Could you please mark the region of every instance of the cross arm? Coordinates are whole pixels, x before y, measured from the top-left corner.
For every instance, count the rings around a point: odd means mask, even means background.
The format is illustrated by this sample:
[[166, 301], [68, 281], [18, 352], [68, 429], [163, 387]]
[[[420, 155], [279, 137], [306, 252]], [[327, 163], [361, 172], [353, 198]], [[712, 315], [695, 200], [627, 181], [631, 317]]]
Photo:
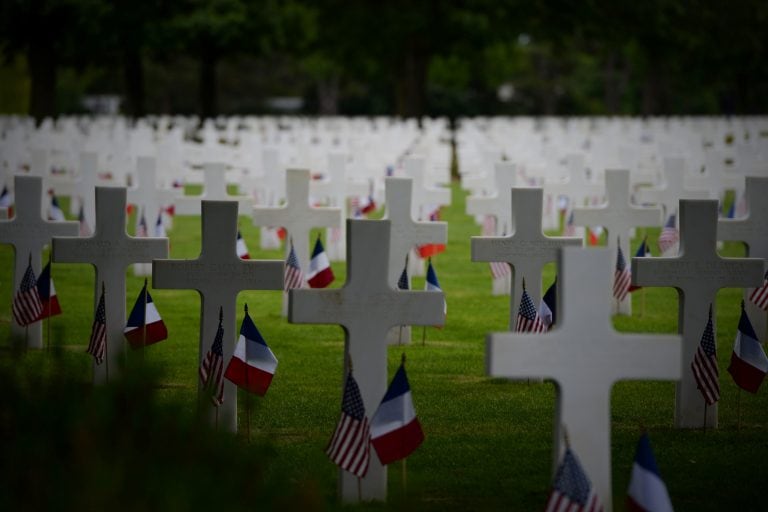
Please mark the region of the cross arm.
[[677, 335], [622, 334], [618, 340], [611, 340], [611, 357], [614, 362], [603, 369], [614, 374], [616, 380], [677, 380], [681, 379], [682, 337]]
[[286, 219], [286, 208], [284, 207], [271, 208], [265, 207], [252, 207], [252, 221], [255, 226], [280, 226], [282, 227]]

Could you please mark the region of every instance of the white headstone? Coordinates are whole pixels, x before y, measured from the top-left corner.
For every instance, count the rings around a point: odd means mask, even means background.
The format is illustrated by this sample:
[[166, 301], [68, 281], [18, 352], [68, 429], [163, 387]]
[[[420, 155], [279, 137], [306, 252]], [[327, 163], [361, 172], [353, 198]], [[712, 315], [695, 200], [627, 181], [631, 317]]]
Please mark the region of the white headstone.
[[763, 260], [755, 258], [722, 258], [717, 253], [717, 200], [680, 200], [680, 238], [679, 253], [677, 257], [632, 258], [632, 283], [641, 286], [665, 286], [677, 288], [679, 297], [678, 332], [683, 336], [682, 367], [682, 380], [677, 384], [675, 424], [679, 428], [697, 428], [708, 427], [717, 427], [717, 404], [707, 407], [706, 421], [704, 416], [705, 403], [690, 369], [690, 364], [700, 343], [702, 334], [707, 323], [710, 304], [713, 310], [713, 325], [716, 331], [715, 299], [718, 289], [725, 287], [754, 287], [762, 283], [763, 271]]
[[175, 199], [176, 214], [183, 215], [199, 215], [201, 211], [201, 200], [210, 200], [225, 201], [229, 200], [238, 202], [239, 210], [242, 214], [247, 214], [250, 210], [252, 203], [250, 197], [229, 195], [227, 189], [226, 174], [227, 168], [226, 164], [217, 162], [206, 162], [203, 167], [203, 191], [202, 195], [196, 196], [182, 196]]
[[[631, 204], [630, 195], [629, 170], [607, 170], [605, 174], [606, 194], [607, 202], [603, 206], [595, 208], [575, 208], [573, 212], [575, 225], [586, 226], [602, 226], [608, 231], [607, 246], [615, 256], [620, 246], [626, 260], [630, 254], [630, 230], [635, 227], [647, 226], [656, 227], [662, 224], [661, 212], [659, 208], [638, 207]], [[631, 315], [631, 295], [627, 294], [624, 300], [619, 303], [614, 298], [612, 311], [624, 314]], [[611, 281], [605, 291], [612, 298], [613, 282]], [[615, 270], [616, 262], [615, 257], [611, 268]]]
[[[395, 325], [441, 325], [444, 321], [444, 294], [425, 291], [399, 291], [390, 284], [387, 270], [389, 263], [390, 221], [347, 220], [348, 241], [347, 246], [347, 281], [341, 289], [295, 289], [290, 291], [289, 322], [297, 323], [338, 324], [344, 327], [345, 337], [344, 377], [351, 361], [368, 418], [372, 417], [386, 391], [387, 383], [387, 332]], [[339, 469], [341, 499], [346, 502], [386, 500], [387, 473], [373, 451], [367, 475], [358, 483], [358, 477]]]
[[[241, 260], [236, 253], [237, 222], [238, 206], [236, 202], [226, 201], [202, 201], [202, 239], [200, 256], [193, 260], [154, 259], [153, 264], [153, 285], [159, 289], [194, 289], [199, 292], [201, 299], [199, 353], [199, 363], [210, 347], [215, 337], [219, 319], [219, 307], [223, 308], [223, 326], [226, 341], [223, 346], [224, 361], [229, 361], [233, 353], [237, 332], [235, 323], [237, 294], [244, 290], [283, 290], [283, 262], [278, 260]], [[224, 401], [220, 408], [219, 423], [226, 430], [235, 432], [237, 428], [237, 402], [236, 385], [225, 380]], [[212, 419], [216, 411], [211, 403], [209, 412]]]
[[80, 154], [79, 178], [74, 184], [73, 195], [70, 199], [70, 214], [77, 216], [82, 206], [85, 220], [90, 227], [94, 227], [96, 220], [96, 212], [94, 191], [98, 184], [98, 174], [99, 154], [92, 152], [84, 152]]
[[[37, 277], [41, 271], [42, 252], [45, 246], [50, 244], [53, 236], [77, 236], [79, 225], [75, 222], [51, 222], [41, 215], [41, 207], [43, 194], [41, 177], [15, 176], [15, 199], [14, 218], [0, 222], [0, 242], [14, 245], [15, 260], [13, 288], [7, 291], [12, 295], [18, 291], [31, 255], [32, 267]], [[43, 348], [41, 322], [35, 322], [27, 327], [19, 326], [12, 317], [11, 322], [11, 332], [13, 336], [26, 339], [29, 348]]]
[[710, 193], [705, 190], [690, 190], [684, 187], [685, 169], [685, 159], [678, 157], [668, 157], [664, 159], [665, 173], [665, 186], [656, 188], [640, 188], [637, 193], [638, 202], [642, 204], [647, 203], [656, 204], [662, 207], [664, 218], [666, 218], [677, 211], [678, 203], [680, 199], [705, 199], [710, 198]]
[[549, 262], [556, 260], [560, 248], [568, 246], [582, 246], [583, 240], [573, 237], [548, 237], [542, 233], [542, 211], [543, 191], [539, 188], [513, 188], [511, 192], [512, 216], [512, 224], [516, 226], [513, 234], [501, 237], [472, 237], [471, 245], [472, 261], [489, 262], [508, 262], [512, 267], [510, 314], [510, 330], [514, 327], [522, 293], [522, 280], [526, 279], [526, 288], [535, 304], [541, 299], [541, 278], [543, 267]]
[[579, 457], [607, 511], [612, 510], [611, 457], [611, 388], [618, 380], [679, 380], [681, 369], [680, 337], [675, 335], [624, 334], [614, 331], [611, 321], [609, 296], [594, 293], [589, 300], [584, 300], [584, 289], [609, 287], [612, 278], [611, 265], [612, 255], [607, 248], [589, 249], [566, 247], [560, 252], [558, 278], [561, 283], [557, 309], [558, 317], [556, 328], [544, 334], [492, 333], [487, 338], [486, 366], [489, 376], [515, 378], [547, 376], [555, 380], [557, 392], [554, 423], [553, 472], [564, 449], [563, 426], [567, 429], [571, 445]]
[[[765, 267], [768, 271], [768, 177], [746, 177], [746, 188], [745, 192], [749, 211], [745, 218], [737, 219], [720, 219], [718, 223], [717, 236], [718, 240], [728, 240], [745, 242], [747, 249], [747, 256], [755, 258], [763, 258]], [[755, 305], [745, 296], [745, 307], [759, 340], [766, 341], [768, 333], [768, 313]], [[746, 289], [745, 295], [750, 294], [753, 289]]]
[[148, 262], [155, 258], [168, 257], [168, 238], [135, 238], [126, 234], [126, 189], [121, 187], [97, 187], [95, 193], [95, 205], [96, 213], [93, 236], [87, 238], [67, 237], [57, 237], [53, 239], [52, 251], [53, 261], [64, 263], [90, 263], [95, 267], [96, 273], [94, 296], [94, 312], [98, 303], [103, 282], [105, 289], [106, 327], [107, 349], [105, 364], [99, 365], [94, 364], [94, 382], [101, 383], [106, 382], [110, 376], [116, 376], [120, 370], [120, 362], [125, 350], [126, 341], [123, 332], [126, 322], [126, 269], [130, 264], [138, 262]]

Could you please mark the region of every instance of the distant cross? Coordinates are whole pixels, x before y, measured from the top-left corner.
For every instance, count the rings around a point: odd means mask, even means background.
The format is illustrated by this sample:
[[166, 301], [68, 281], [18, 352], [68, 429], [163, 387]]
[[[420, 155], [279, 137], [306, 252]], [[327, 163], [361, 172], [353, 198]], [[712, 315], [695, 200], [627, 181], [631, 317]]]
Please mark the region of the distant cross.
[[53, 261], [63, 263], [90, 263], [95, 267], [96, 273], [94, 292], [94, 312], [104, 283], [107, 333], [107, 347], [106, 364], [94, 365], [94, 382], [103, 383], [119, 373], [119, 363], [125, 351], [126, 341], [123, 332], [126, 322], [126, 269], [130, 264], [140, 262], [149, 262], [156, 258], [168, 257], [168, 238], [135, 238], [126, 234], [126, 189], [121, 187], [97, 187], [95, 193], [95, 208], [96, 212], [93, 236], [84, 238], [72, 237], [57, 237], [53, 239], [52, 253]]
[[566, 428], [574, 451], [578, 454], [607, 511], [611, 510], [612, 501], [611, 466], [611, 390], [615, 382], [622, 380], [679, 380], [681, 369], [680, 335], [623, 334], [615, 331], [611, 325], [610, 296], [603, 294], [592, 294], [585, 297], [585, 289], [609, 288], [612, 277], [612, 254], [607, 248], [589, 249], [566, 247], [562, 251], [558, 262], [562, 293], [558, 295], [558, 323], [553, 330], [543, 334], [495, 333], [488, 335], [486, 361], [488, 375], [498, 377], [515, 378], [549, 376], [555, 381], [557, 393], [554, 424], [553, 472], [564, 449], [562, 426]]
[[[762, 283], [764, 261], [757, 258], [721, 258], [716, 251], [718, 203], [714, 200], [680, 200], [680, 244], [679, 253], [677, 257], [632, 258], [632, 284], [645, 287], [654, 286], [675, 287], [678, 291], [678, 331], [683, 337], [682, 366], [682, 380], [677, 383], [675, 424], [677, 428], [700, 428], [704, 426], [704, 401], [696, 386], [690, 365], [700, 341], [702, 331], [707, 322], [709, 306], [713, 304], [713, 322], [715, 318], [714, 308], [717, 291], [724, 287], [755, 287]], [[706, 426], [717, 427], [717, 405], [707, 407]]]
[[[607, 202], [602, 206], [591, 208], [575, 208], [573, 212], [575, 225], [586, 226], [603, 226], [608, 232], [607, 245], [613, 255], [617, 254], [619, 245], [624, 255], [631, 254], [629, 248], [630, 230], [634, 227], [648, 226], [655, 227], [661, 225], [661, 210], [657, 208], [638, 207], [631, 204], [630, 195], [629, 170], [608, 170], [605, 174], [606, 194]], [[612, 311], [624, 314], [631, 315], [631, 295], [627, 294], [624, 300], [619, 303], [613, 301]], [[612, 297], [612, 281], [609, 286], [604, 292]]]
[[156, 176], [156, 162], [154, 158], [145, 156], [137, 158], [137, 170], [136, 174], [137, 182], [136, 186], [127, 190], [127, 202], [143, 210], [148, 223], [152, 226], [161, 212], [163, 207], [173, 203], [177, 195], [174, 190], [164, 189], [157, 185]]
[[501, 235], [506, 232], [510, 232], [515, 229], [514, 222], [514, 218], [512, 218], [512, 225], [506, 225], [510, 217], [512, 210], [510, 190], [516, 186], [516, 182], [517, 168], [515, 164], [504, 162], [498, 162], [494, 167], [496, 190], [495, 194], [488, 196], [471, 196], [466, 199], [466, 208], [467, 214], [475, 216], [481, 216], [490, 215], [496, 218], [496, 234]]
[[522, 280], [526, 279], [528, 293], [534, 302], [541, 299], [541, 276], [544, 265], [557, 259], [558, 251], [564, 246], [581, 246], [583, 242], [580, 238], [570, 237], [548, 237], [542, 233], [543, 190], [539, 188], [513, 188], [511, 192], [512, 216], [512, 223], [516, 226], [513, 234], [499, 237], [472, 237], [471, 247], [472, 261], [489, 262], [496, 261], [509, 263], [513, 270], [509, 320], [510, 331], [514, 327], [522, 293]]
[[555, 200], [560, 196], [565, 196], [569, 198], [570, 208], [582, 207], [587, 201], [596, 196], [601, 196], [604, 191], [603, 185], [588, 179], [584, 156], [581, 154], [571, 154], [566, 157], [566, 165], [569, 178], [563, 181], [545, 182], [544, 187], [544, 191], [545, 195], [550, 196]]
[[680, 157], [667, 157], [664, 161], [664, 166], [665, 186], [656, 188], [640, 188], [637, 194], [637, 199], [640, 204], [649, 203], [656, 204], [662, 207], [664, 217], [666, 218], [677, 211], [678, 205], [680, 199], [706, 199], [710, 198], [710, 193], [705, 190], [690, 190], [684, 187], [685, 169], [685, 159]]
[[[768, 177], [755, 177], [747, 176], [746, 181], [746, 188], [745, 192], [749, 211], [746, 217], [739, 219], [722, 219], [718, 220], [717, 236], [718, 240], [728, 240], [745, 242], [747, 249], [747, 256], [755, 258], [763, 258], [764, 266], [768, 270]], [[768, 314], [745, 297], [745, 305], [747, 312], [760, 341], [765, 342], [768, 334]], [[750, 294], [752, 289], [745, 290], [745, 295]]]
[[413, 191], [414, 199], [412, 207], [417, 218], [422, 218], [429, 215], [430, 212], [422, 211], [429, 205], [447, 206], [451, 204], [451, 193], [450, 189], [443, 187], [427, 186], [424, 167], [425, 161], [423, 158], [411, 157], [404, 160], [404, 169], [407, 176], [413, 179]]
[[[228, 361], [233, 353], [236, 336], [236, 299], [239, 292], [245, 290], [283, 290], [283, 262], [278, 260], [241, 260], [236, 253], [238, 204], [231, 201], [202, 201], [202, 244], [200, 256], [193, 260], [155, 259], [153, 263], [153, 285], [159, 289], [196, 289], [201, 297], [200, 317], [199, 361], [200, 363], [215, 337], [219, 319], [219, 308], [223, 307], [223, 324], [227, 341], [223, 346], [224, 360]], [[224, 403], [220, 406], [219, 423], [225, 430], [237, 432], [237, 387], [232, 383], [225, 380], [224, 393]], [[210, 405], [211, 419], [215, 414], [214, 406]]]
[[[13, 245], [15, 257], [13, 287], [6, 292], [13, 296], [19, 288], [28, 264], [30, 253], [33, 270], [36, 276], [40, 275], [43, 249], [50, 244], [53, 236], [78, 236], [78, 222], [51, 222], [41, 215], [43, 201], [42, 178], [35, 176], [15, 176], [15, 199], [14, 218], [0, 221], [0, 243]], [[11, 314], [11, 332], [14, 337], [25, 338], [29, 348], [43, 348], [42, 322], [35, 322], [26, 327], [18, 325]]]
[[183, 196], [175, 198], [175, 213], [179, 215], [199, 215], [201, 211], [201, 201], [206, 200], [216, 200], [221, 201], [228, 200], [238, 202], [240, 214], [248, 214], [252, 205], [251, 197], [243, 196], [235, 196], [229, 195], [227, 191], [226, 172], [227, 171], [226, 164], [217, 162], [206, 162], [203, 167], [203, 191], [202, 195], [196, 196]]
[[98, 171], [99, 155], [93, 152], [82, 152], [80, 156], [79, 178], [74, 182], [73, 189], [73, 194], [70, 198], [70, 214], [78, 216], [81, 206], [88, 226], [94, 226], [96, 221], [96, 212], [94, 196], [94, 191], [99, 183]]
[[[387, 388], [387, 332], [395, 325], [440, 325], [444, 323], [443, 294], [425, 291], [399, 291], [389, 283], [388, 270], [391, 221], [347, 220], [348, 241], [347, 246], [347, 282], [341, 289], [294, 289], [290, 291], [289, 321], [293, 323], [339, 324], [345, 328], [345, 363], [341, 375], [346, 375], [350, 360], [361, 392], [367, 415], [371, 418]], [[341, 495], [344, 502], [351, 502], [386, 499], [387, 473], [376, 457], [372, 455], [368, 474], [361, 480], [359, 496], [357, 477], [339, 469]]]

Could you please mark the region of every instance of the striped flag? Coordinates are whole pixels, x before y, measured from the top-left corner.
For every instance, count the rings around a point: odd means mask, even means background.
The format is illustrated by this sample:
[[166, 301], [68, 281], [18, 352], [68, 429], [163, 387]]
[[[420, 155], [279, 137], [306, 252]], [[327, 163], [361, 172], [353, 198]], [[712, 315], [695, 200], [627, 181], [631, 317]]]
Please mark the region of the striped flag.
[[[12, 193], [11, 193], [6, 185], [4, 185], [2, 191], [0, 194], [0, 207], [6, 208], [10, 208], [14, 203], [14, 198]], [[9, 210], [9, 217], [11, 217], [11, 213]]]
[[291, 242], [291, 248], [285, 265], [284, 278], [284, 290], [296, 289], [304, 287], [304, 275], [300, 267], [294, 248], [292, 241]]
[[370, 427], [359, 388], [351, 372], [349, 372], [346, 379], [340, 418], [332, 437], [325, 451], [331, 460], [343, 469], [361, 478], [366, 475], [370, 460]]
[[707, 404], [711, 405], [719, 400], [719, 375], [713, 326], [712, 315], [712, 307], [710, 304], [709, 314], [709, 318], [702, 336], [701, 341], [693, 360], [691, 366], [698, 388], [701, 392]]
[[260, 396], [265, 395], [272, 381], [278, 362], [276, 358], [250, 317], [246, 304], [245, 309], [245, 316], [241, 325], [240, 335], [232, 357], [229, 362], [225, 371], [224, 377], [245, 390]]
[[199, 370], [200, 377], [203, 387], [211, 390], [211, 398], [215, 406], [220, 406], [223, 402], [224, 388], [223, 375], [224, 377], [223, 364], [223, 308], [220, 307], [220, 316], [219, 323], [215, 337], [211, 347], [202, 360]]
[[104, 360], [106, 352], [106, 324], [105, 301], [104, 295], [105, 293], [103, 282], [102, 285], [102, 290], [95, 316], [92, 326], [92, 330], [88, 347], [86, 352], [93, 356], [97, 365], [101, 365]]
[[540, 304], [538, 313], [540, 320], [547, 330], [552, 329], [556, 321], [556, 308], [557, 278], [556, 278], [552, 285], [548, 288], [543, 296]]
[[79, 225], [79, 237], [89, 237], [93, 234], [85, 218], [84, 211], [84, 206], [81, 200], [78, 217]]
[[50, 272], [51, 263], [49, 261], [38, 278], [36, 285], [42, 306], [42, 310], [39, 319], [42, 319], [61, 314], [61, 310], [52, 278]]
[[672, 506], [666, 486], [660, 475], [648, 436], [644, 433], [639, 440], [633, 465], [626, 501], [626, 509], [632, 512], [673, 512]]
[[659, 248], [663, 256], [677, 256], [677, 249], [679, 242], [679, 233], [676, 224], [676, 214], [671, 214], [668, 219], [661, 232], [658, 241]]
[[749, 300], [759, 307], [764, 310], [768, 310], [768, 270], [764, 276], [763, 284], [759, 287], [754, 289], [749, 296]]
[[619, 301], [623, 301], [629, 292], [631, 281], [631, 273], [626, 263], [621, 247], [619, 245], [618, 249], [613, 288], [613, 296]]
[[577, 458], [570, 448], [566, 448], [563, 459], [557, 469], [551, 492], [546, 507], [546, 512], [567, 511], [584, 511], [595, 512], [603, 510], [603, 506], [590, 481]]
[[64, 213], [59, 204], [58, 199], [51, 191], [51, 203], [48, 214], [48, 220], [55, 221], [65, 221], [66, 219]]
[[727, 370], [732, 376], [738, 386], [752, 393], [756, 394], [768, 371], [768, 359], [757, 336], [746, 312], [742, 300], [742, 309], [730, 364]]
[[162, 216], [162, 210], [158, 214], [155, 224], [153, 236], [156, 237], [167, 237], [167, 233], [165, 227]]
[[143, 238], [144, 237], [148, 237], [148, 228], [147, 223], [143, 209], [140, 213], [135, 232], [135, 237]]
[[312, 254], [307, 275], [307, 279], [308, 285], [312, 288], [325, 288], [334, 281], [335, 277], [328, 258], [319, 235], [318, 236]]
[[245, 242], [241, 234], [240, 230], [237, 231], [236, 246], [236, 253], [239, 258], [247, 260], [250, 259], [249, 251]]
[[147, 280], [145, 279], [144, 285], [137, 298], [132, 309], [124, 329], [124, 335], [132, 348], [141, 348], [158, 342], [167, 339], [168, 336], [167, 329], [156, 307], [150, 294], [147, 289]]
[[[431, 291], [443, 293], [440, 287], [438, 279], [435, 272], [430, 258], [428, 261], [427, 273], [425, 283], [425, 291]], [[448, 313], [447, 312], [447, 303], [444, 299], [444, 314]]]
[[31, 253], [28, 264], [18, 290], [13, 299], [12, 308], [13, 317], [17, 324], [22, 326], [26, 326], [35, 322], [40, 319], [43, 308], [37, 286], [37, 282], [31, 262]]
[[546, 332], [547, 328], [541, 320], [533, 302], [523, 284], [523, 291], [518, 311], [514, 332], [525, 333], [537, 333]]
[[571, 210], [567, 218], [563, 231], [562, 235], [564, 236], [571, 237], [575, 235], [576, 229], [575, 231], [574, 217], [573, 210]]

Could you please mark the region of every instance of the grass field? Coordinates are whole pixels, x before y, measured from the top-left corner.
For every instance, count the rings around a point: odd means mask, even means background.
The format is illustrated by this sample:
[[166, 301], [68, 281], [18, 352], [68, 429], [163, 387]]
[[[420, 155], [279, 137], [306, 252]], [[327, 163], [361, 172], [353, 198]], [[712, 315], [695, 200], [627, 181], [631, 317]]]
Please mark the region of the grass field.
[[[398, 462], [389, 469], [389, 503], [354, 506], [358, 509], [469, 510], [534, 510], [543, 508], [550, 484], [554, 384], [514, 382], [486, 377], [484, 369], [485, 334], [507, 329], [509, 297], [491, 297], [488, 265], [470, 262], [469, 239], [480, 230], [465, 213], [465, 193], [453, 184], [453, 204], [441, 212], [449, 225], [447, 250], [433, 261], [449, 306], [445, 329], [427, 328], [425, 346], [421, 344], [422, 328], [415, 327], [413, 345], [389, 348], [390, 377], [405, 350], [415, 406], [427, 440], [407, 461], [407, 486], [403, 486], [402, 467]], [[133, 467], [163, 489], [155, 493], [177, 509], [185, 493], [198, 497], [200, 486], [212, 484], [216, 492], [242, 494], [236, 508], [342, 509], [336, 498], [336, 469], [322, 452], [338, 419], [344, 338], [340, 326], [292, 325], [280, 316], [281, 292], [241, 292], [238, 301], [240, 322], [244, 303], [281, 364], [266, 398], [240, 397], [241, 425], [239, 437], [209, 435], [216, 448], [234, 460], [228, 467], [248, 472], [253, 459], [259, 464], [240, 487], [225, 484], [227, 463], [217, 459], [208, 472], [204, 438], [167, 435], [157, 439], [191, 439], [179, 449], [203, 454], [199, 460], [180, 457], [177, 465], [162, 469], [143, 467], [140, 459]], [[721, 384], [720, 429], [712, 432], [673, 430], [674, 383], [668, 382], [621, 382], [612, 393], [612, 430], [614, 506], [622, 511], [640, 425], [647, 429], [676, 510], [765, 510], [761, 490], [768, 468], [768, 397], [765, 387], [759, 395], [741, 394], [726, 371], [736, 330], [741, 290], [725, 289], [718, 294], [717, 342]], [[19, 351], [9, 337], [13, 249], [0, 245], [0, 339], [5, 340], [0, 357], [4, 371], [23, 382], [16, 387], [21, 409], [5, 409], [0, 425], [16, 424], [15, 431], [37, 432], [43, 438], [58, 425], [44, 412], [19, 413], [56, 394], [43, 391], [39, 382], [66, 383], [76, 396], [68, 409], [66, 399], [57, 398], [54, 415], [85, 407], [82, 402], [124, 395], [96, 390], [91, 387], [91, 358], [85, 353], [93, 315], [93, 270], [87, 265], [54, 264], [53, 276], [64, 314], [51, 320], [52, 351]], [[152, 290], [153, 298], [167, 326], [170, 339], [146, 349], [144, 355], [129, 353], [126, 373], [143, 376], [148, 368], [155, 380], [143, 396], [156, 406], [142, 413], [144, 425], [122, 412], [131, 428], [149, 429], [158, 416], [173, 416], [156, 428], [189, 431], [196, 422], [199, 301], [196, 291]], [[633, 317], [615, 317], [614, 325], [620, 331], [670, 333], [677, 330], [677, 293], [672, 289], [647, 289], [634, 295]], [[194, 258], [199, 254], [200, 220], [194, 217], [176, 217], [170, 234], [172, 258]], [[247, 217], [240, 217], [241, 230], [254, 259], [280, 259], [283, 251], [259, 251], [257, 230]], [[30, 454], [16, 449], [3, 464], [5, 470], [48, 459], [43, 449], [30, 440]], [[94, 479], [116, 478], [126, 457], [115, 455], [113, 463], [103, 462]], [[72, 486], [86, 485], [70, 472], [50, 469], [47, 478], [58, 478]], [[128, 272], [128, 309], [132, 304], [144, 281]], [[245, 400], [250, 402], [251, 440], [245, 438]], [[726, 244], [722, 254], [736, 256], [745, 253], [740, 244]], [[345, 265], [333, 263], [337, 287], [344, 283]], [[101, 497], [105, 501], [120, 500], [126, 490], [113, 482], [118, 491]], [[115, 450], [143, 449], [109, 441], [104, 445]], [[143, 447], [147, 452], [164, 453], [157, 440]], [[545, 271], [544, 287], [553, 282], [554, 264]], [[658, 228], [647, 230], [655, 254]], [[120, 501], [113, 508], [132, 508], [136, 501]], [[204, 498], [194, 500], [195, 508], [210, 508]], [[92, 507], [70, 500], [69, 505], [84, 510]], [[424, 278], [414, 278], [413, 288], [422, 289]], [[645, 293], [645, 311], [641, 314], [640, 293]], [[148, 458], [145, 465], [158, 464], [157, 459]], [[144, 485], [129, 488], [140, 494]], [[632, 240], [633, 254], [640, 239]]]

